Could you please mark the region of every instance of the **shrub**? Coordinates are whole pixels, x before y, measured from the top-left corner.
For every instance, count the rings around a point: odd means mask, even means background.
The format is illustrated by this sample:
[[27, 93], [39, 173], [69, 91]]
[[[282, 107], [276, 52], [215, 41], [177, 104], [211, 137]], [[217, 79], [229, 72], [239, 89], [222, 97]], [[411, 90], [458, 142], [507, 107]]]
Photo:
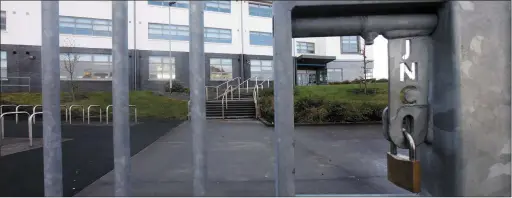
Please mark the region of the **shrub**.
[[[171, 90], [171, 92], [185, 93], [189, 93], [189, 89], [183, 86], [183, 84], [179, 81], [175, 80], [171, 81], [173, 82]], [[165, 86], [165, 92], [169, 92], [169, 82], [166, 82], [164, 86]]]
[[376, 82], [388, 82], [388, 79], [383, 78], [381, 79], [376, 80]]

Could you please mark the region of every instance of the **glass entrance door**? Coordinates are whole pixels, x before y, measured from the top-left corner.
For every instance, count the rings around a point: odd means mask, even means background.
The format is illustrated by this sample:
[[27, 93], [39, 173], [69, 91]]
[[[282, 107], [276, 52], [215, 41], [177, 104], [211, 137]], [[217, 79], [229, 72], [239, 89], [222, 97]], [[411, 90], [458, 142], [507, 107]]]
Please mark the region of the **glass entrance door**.
[[317, 74], [316, 70], [297, 70], [297, 75], [296, 82], [298, 86], [301, 86], [314, 85], [317, 83], [316, 72]]

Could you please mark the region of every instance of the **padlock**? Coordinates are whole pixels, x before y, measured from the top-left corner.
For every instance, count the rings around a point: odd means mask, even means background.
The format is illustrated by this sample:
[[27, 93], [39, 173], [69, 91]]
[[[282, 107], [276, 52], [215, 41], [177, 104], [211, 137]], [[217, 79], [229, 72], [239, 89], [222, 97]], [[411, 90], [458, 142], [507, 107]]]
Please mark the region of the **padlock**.
[[387, 166], [388, 180], [399, 187], [400, 187], [414, 193], [420, 193], [421, 176], [420, 167], [420, 162], [416, 158], [416, 151], [414, 141], [411, 135], [407, 133], [405, 129], [402, 129], [404, 135], [407, 140], [409, 147], [409, 156], [399, 155], [397, 153], [397, 146], [392, 142], [390, 142], [390, 152], [387, 153]]

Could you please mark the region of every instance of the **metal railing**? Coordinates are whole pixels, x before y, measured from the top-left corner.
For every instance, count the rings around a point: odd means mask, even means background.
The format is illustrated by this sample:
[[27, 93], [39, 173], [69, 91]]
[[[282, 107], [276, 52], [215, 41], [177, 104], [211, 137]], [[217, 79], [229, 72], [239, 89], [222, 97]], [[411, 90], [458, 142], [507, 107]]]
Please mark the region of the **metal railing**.
[[[233, 89], [232, 86], [228, 86], [227, 88], [221, 96], [222, 97], [221, 102], [221, 108], [222, 116], [223, 120], [225, 118], [225, 114], [224, 109], [227, 109], [228, 109], [228, 102], [227, 98], [229, 93], [231, 92], [231, 100], [233, 100], [233, 91], [232, 93]], [[225, 108], [224, 108], [224, 104], [225, 104]]]
[[[136, 105], [129, 105], [129, 107], [133, 107], [134, 109], [134, 122], [137, 123], [138, 123], [137, 116], [137, 110]], [[109, 122], [109, 108], [114, 106], [112, 105], [108, 105], [106, 108], [106, 124], [110, 123]]]
[[29, 113], [25, 111], [20, 111], [22, 112], [10, 112], [4, 113], [0, 115], [0, 120], [1, 128], [0, 126], [1, 139], [4, 139], [4, 116], [6, 115], [17, 114], [15, 115], [21, 114], [25, 114], [29, 116], [31, 115]]
[[[30, 81], [30, 77], [3, 77], [2, 81], [1, 79], [0, 82], [0, 92], [3, 93], [3, 87], [28, 87], [28, 92], [31, 92]], [[7, 79], [8, 82], [10, 78], [11, 79], [28, 79], [28, 83], [26, 84], [17, 84], [13, 85], [9, 84], [4, 84], [3, 79]]]
[[206, 100], [209, 100], [208, 91], [209, 88], [215, 88], [216, 93], [216, 97], [213, 99], [218, 99], [220, 97], [219, 92], [219, 88], [223, 87], [221, 86], [226, 86], [226, 89], [228, 89], [231, 85], [228, 83], [236, 81], [234, 80], [237, 80], [238, 84], [237, 85], [241, 84], [240, 83], [241, 78], [240, 77], [236, 77], [236, 78], [231, 79], [224, 82], [216, 86], [205, 86], [206, 96]]
[[15, 107], [18, 105], [0, 105], [0, 116], [3, 112], [3, 107]]
[[[31, 107], [34, 105], [17, 105], [15, 109], [15, 112], [19, 112], [18, 109], [19, 111], [19, 107]], [[16, 124], [18, 124], [18, 119], [19, 121], [18, 114], [16, 114], [15, 121], [16, 119]]]
[[84, 124], [85, 122], [85, 113], [84, 106], [82, 105], [70, 105], [69, 108], [69, 124], [72, 124], [72, 111], [71, 111], [73, 107], [81, 107], [82, 109], [82, 119]]
[[89, 125], [90, 123], [90, 108], [93, 107], [99, 107], [99, 114], [100, 124], [102, 121], [102, 109], [100, 105], [89, 105], [87, 109], [87, 120]]
[[42, 114], [44, 113], [42, 112], [35, 112], [31, 114], [28, 119], [28, 124], [29, 140], [29, 146], [31, 147], [33, 146], [32, 125], [35, 124], [35, 115]]

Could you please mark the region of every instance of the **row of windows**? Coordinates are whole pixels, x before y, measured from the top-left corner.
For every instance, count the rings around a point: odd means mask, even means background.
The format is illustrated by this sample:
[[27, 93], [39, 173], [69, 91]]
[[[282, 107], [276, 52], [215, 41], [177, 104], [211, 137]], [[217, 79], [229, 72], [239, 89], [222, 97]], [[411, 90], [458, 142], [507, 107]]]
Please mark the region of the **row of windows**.
[[[205, 1], [205, 3], [204, 10], [209, 11], [219, 12], [230, 13], [231, 11], [231, 2], [226, 0], [222, 0], [224, 1]], [[189, 8], [189, 2], [187, 1], [176, 1], [175, 3], [171, 4], [172, 7]], [[150, 5], [165, 6], [169, 6], [169, 1], [157, 1], [149, 0], [148, 3]]]
[[[60, 58], [60, 63], [61, 67], [60, 74], [60, 79], [71, 79], [71, 74], [73, 74], [73, 79], [102, 80], [110, 80], [112, 77], [112, 56], [108, 54], [91, 54], [69, 53], [61, 53]], [[148, 58], [149, 68], [149, 80], [164, 80], [169, 79], [172, 70], [172, 79], [176, 79], [176, 72], [175, 68], [176, 64], [174, 56], [171, 60], [166, 56], [151, 56]], [[232, 79], [233, 75], [233, 59], [209, 58], [210, 72], [210, 80], [223, 80]], [[263, 80], [269, 79], [273, 80], [273, 71], [272, 60], [260, 60], [254, 59], [250, 61], [251, 77]], [[343, 69], [329, 68], [327, 71], [327, 82], [343, 82]], [[7, 78], [7, 55], [5, 51], [0, 51], [0, 73], [1, 78]], [[173, 65], [170, 68], [169, 64]]]
[[[272, 6], [265, 4], [249, 3], [249, 15], [253, 16], [266, 17], [272, 18]], [[231, 13], [231, 2], [226, 0], [221, 1], [205, 1], [205, 5], [204, 10], [209, 11]], [[170, 5], [173, 7], [189, 8], [189, 1], [176, 1]], [[169, 6], [169, 1], [161, 1], [149, 0], [148, 3], [150, 5], [165, 6]]]

